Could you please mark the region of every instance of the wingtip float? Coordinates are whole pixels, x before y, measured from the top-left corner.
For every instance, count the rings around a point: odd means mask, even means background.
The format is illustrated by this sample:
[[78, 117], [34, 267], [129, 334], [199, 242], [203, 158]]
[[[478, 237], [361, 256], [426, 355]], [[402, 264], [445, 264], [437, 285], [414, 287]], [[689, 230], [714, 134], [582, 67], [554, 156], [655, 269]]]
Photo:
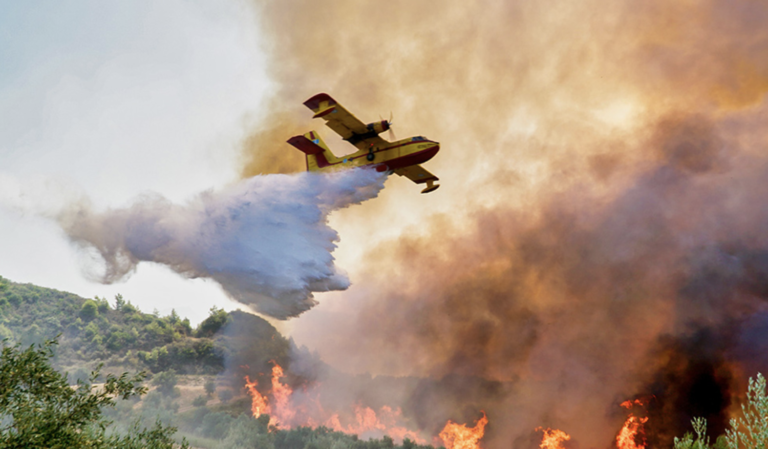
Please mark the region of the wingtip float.
[[372, 167], [381, 172], [390, 171], [407, 178], [418, 184], [427, 184], [421, 193], [429, 193], [440, 187], [436, 182], [440, 179], [419, 165], [435, 156], [440, 148], [439, 143], [420, 136], [390, 142], [383, 139], [379, 134], [390, 129], [391, 121], [383, 120], [367, 124], [363, 123], [327, 94], [320, 93], [305, 101], [304, 105], [314, 112], [313, 118], [324, 118], [326, 125], [348, 142], [357, 148], [356, 152], [340, 157], [335, 156], [315, 131], [289, 138], [288, 143], [305, 153], [308, 171], [330, 171], [340, 169], [362, 167]]

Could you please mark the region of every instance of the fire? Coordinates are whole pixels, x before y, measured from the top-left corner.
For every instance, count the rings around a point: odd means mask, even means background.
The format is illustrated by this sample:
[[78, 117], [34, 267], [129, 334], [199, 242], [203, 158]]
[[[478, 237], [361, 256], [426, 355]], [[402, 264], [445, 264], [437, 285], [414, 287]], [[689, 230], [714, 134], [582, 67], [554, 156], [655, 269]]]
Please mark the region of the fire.
[[349, 424], [345, 426], [341, 424], [338, 414], [333, 414], [323, 425], [337, 431], [355, 434], [361, 434], [377, 430], [388, 435], [397, 440], [401, 440], [408, 438], [422, 445], [425, 441], [419, 437], [417, 433], [397, 424], [401, 417], [401, 408], [393, 409], [387, 406], [383, 406], [377, 414], [374, 410], [369, 407], [364, 407], [357, 405], [355, 411], [355, 422]]
[[306, 405], [295, 405], [294, 390], [280, 380], [286, 376], [283, 369], [273, 361], [271, 384], [271, 401], [257, 390], [257, 381], [251, 381], [249, 377], [245, 376], [245, 386], [252, 400], [251, 410], [254, 418], [264, 414], [270, 414], [269, 424], [286, 428], [301, 426], [315, 427], [322, 425], [333, 430], [353, 434], [363, 434], [369, 432], [378, 432], [389, 436], [398, 441], [408, 438], [420, 444], [427, 443], [416, 433], [398, 424], [401, 420], [401, 409], [383, 406], [378, 413], [371, 408], [360, 405], [355, 406], [354, 419], [347, 424], [343, 424], [338, 413], [329, 413], [324, 410], [317, 399], [309, 401], [311, 410]]
[[485, 426], [488, 424], [488, 419], [484, 411], [480, 411], [484, 414], [476, 423], [474, 427], [470, 428], [463, 424], [459, 424], [449, 420], [439, 435], [444, 444], [447, 449], [480, 449], [479, 440], [483, 438]]
[[279, 380], [285, 376], [282, 368], [277, 363], [273, 361], [274, 365], [272, 371], [272, 393], [273, 401], [271, 405], [266, 397], [257, 390], [258, 382], [254, 380], [250, 380], [249, 376], [245, 376], [245, 386], [252, 400], [251, 410], [254, 417], [257, 417], [263, 414], [270, 414], [270, 419], [269, 424], [286, 426], [292, 421], [295, 416], [296, 412], [291, 406], [289, 402], [293, 391], [288, 385], [284, 384]]
[[249, 380], [249, 376], [245, 376], [245, 380], [246, 382], [245, 387], [252, 399], [252, 403], [251, 408], [253, 416], [258, 418], [261, 414], [270, 414], [270, 408], [266, 397], [261, 395], [257, 390], [258, 382]]
[[286, 425], [294, 419], [296, 413], [289, 403], [293, 391], [288, 385], [284, 384], [279, 380], [285, 376], [282, 367], [273, 361], [274, 365], [272, 371], [272, 395], [274, 399], [274, 407], [270, 421], [270, 425]]
[[635, 399], [634, 401], [632, 400], [627, 400], [620, 404], [620, 406], [629, 409], [633, 407], [635, 405], [643, 406], [644, 404], [642, 400], [640, 399]]
[[[644, 435], [643, 424], [648, 421], [647, 417], [643, 418], [639, 418], [630, 413], [624, 425], [616, 438], [616, 444], [619, 449], [645, 449], [645, 444], [637, 444], [636, 440], [638, 435], [642, 436]], [[637, 399], [633, 401], [629, 400], [622, 403], [621, 406], [628, 409], [632, 408], [635, 405], [643, 405], [642, 401]]]
[[540, 444], [540, 449], [563, 449], [562, 442], [570, 440], [572, 437], [563, 431], [555, 429], [554, 430], [550, 428], [544, 429], [541, 427], [539, 427], [534, 430], [537, 431], [543, 431], [543, 436], [542, 441]]

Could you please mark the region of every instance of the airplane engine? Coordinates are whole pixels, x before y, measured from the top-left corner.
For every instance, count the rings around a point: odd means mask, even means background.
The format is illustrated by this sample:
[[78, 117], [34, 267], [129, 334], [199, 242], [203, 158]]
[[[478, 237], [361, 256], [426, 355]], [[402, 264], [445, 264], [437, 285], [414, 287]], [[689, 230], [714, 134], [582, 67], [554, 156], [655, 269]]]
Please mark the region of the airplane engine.
[[377, 134], [377, 135], [381, 133], [390, 129], [390, 122], [386, 120], [382, 120], [382, 121], [370, 123], [365, 126], [369, 132], [373, 132]]

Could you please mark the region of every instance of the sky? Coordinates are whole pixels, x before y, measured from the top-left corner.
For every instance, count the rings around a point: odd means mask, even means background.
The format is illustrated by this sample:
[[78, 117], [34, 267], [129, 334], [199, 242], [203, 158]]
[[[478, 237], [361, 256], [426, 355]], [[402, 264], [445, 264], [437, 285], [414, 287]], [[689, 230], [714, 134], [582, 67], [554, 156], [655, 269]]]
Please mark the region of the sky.
[[[262, 99], [269, 86], [251, 7], [237, 1], [217, 3], [190, 1], [105, 3], [84, 1], [66, 5], [55, 1], [27, 2], [1, 1], [0, 10], [0, 174], [6, 193], [17, 189], [35, 197], [37, 203], [54, 203], [62, 192], [87, 196], [99, 207], [119, 207], [144, 192], [156, 192], [178, 203], [204, 190], [224, 186], [238, 179], [238, 147], [250, 123], [263, 112]], [[27, 282], [88, 296], [112, 298], [119, 293], [147, 312], [169, 313], [172, 309], [196, 322], [206, 317], [211, 306], [236, 308], [214, 282], [184, 279], [159, 265], [143, 264], [128, 281], [105, 286], [88, 280], [81, 274], [81, 256], [54, 223], [32, 213], [4, 209], [0, 216], [0, 274], [16, 282]]]

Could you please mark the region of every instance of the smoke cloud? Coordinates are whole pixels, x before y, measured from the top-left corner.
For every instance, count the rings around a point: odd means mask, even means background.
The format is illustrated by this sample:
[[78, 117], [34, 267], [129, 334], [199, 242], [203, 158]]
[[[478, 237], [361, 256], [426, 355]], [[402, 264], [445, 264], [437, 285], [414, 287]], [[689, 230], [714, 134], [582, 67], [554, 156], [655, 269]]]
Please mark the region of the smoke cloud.
[[206, 191], [184, 205], [174, 204], [156, 194], [146, 194], [127, 208], [95, 211], [86, 200], [74, 203], [58, 214], [57, 219], [69, 238], [100, 266], [97, 273], [90, 264], [91, 277], [106, 283], [116, 282], [129, 276], [140, 262], [160, 263], [189, 278], [209, 278], [219, 283], [229, 296], [263, 314], [282, 319], [298, 315], [315, 305], [314, 292], [346, 289], [350, 283], [348, 277], [335, 266], [332, 254], [340, 235], [326, 223], [330, 212], [376, 197], [387, 177], [372, 170], [353, 170], [341, 173], [256, 176], [219, 191]]
[[[376, 259], [347, 304], [356, 312], [298, 331], [315, 335], [333, 363], [345, 363], [348, 368], [403, 375], [478, 377], [510, 384], [504, 395], [478, 402], [492, 417], [497, 445], [514, 440], [539, 425], [563, 428], [582, 444], [604, 446], [614, 436], [625, 416], [617, 403], [636, 396], [654, 396], [649, 408], [648, 436], [654, 447], [665, 447], [688, 430], [691, 417], [706, 416], [713, 432], [723, 432], [736, 391], [743, 385], [744, 366], [766, 370], [768, 358], [750, 351], [746, 358], [738, 329], [749, 322], [752, 340], [760, 327], [752, 316], [767, 307], [768, 214], [760, 191], [768, 181], [768, 161], [741, 153], [733, 140], [724, 140], [719, 124], [699, 116], [661, 120], [646, 144], [659, 157], [607, 199], [599, 190], [571, 190], [554, 194], [534, 212], [512, 208], [492, 208], [478, 213], [470, 229], [433, 219], [431, 234], [406, 234], [375, 249]], [[465, 395], [442, 413], [457, 413], [463, 403], [477, 402], [475, 396]], [[398, 266], [398, 284], [393, 284], [390, 272], [375, 267]], [[332, 357], [338, 352], [346, 361]]]
[[[628, 412], [618, 405], [626, 399], [657, 395], [649, 406], [648, 441], [663, 446], [687, 430], [690, 416], [705, 415], [717, 432], [735, 409], [735, 392], [743, 391], [745, 378], [768, 367], [768, 360], [754, 346], [764, 339], [768, 213], [765, 204], [768, 91], [768, 6], [750, 1], [677, 3], [655, 0], [641, 4], [592, 0], [585, 2], [446, 2], [393, 1], [384, 6], [375, 2], [254, 1], [269, 53], [270, 75], [276, 83], [272, 104], [274, 117], [258, 124], [252, 135], [258, 137], [306, 123], [309, 116], [300, 103], [317, 92], [328, 92], [363, 120], [393, 111], [398, 135], [424, 135], [441, 142], [441, 153], [425, 166], [442, 179], [442, 188], [427, 198], [413, 194], [409, 183], [394, 180], [376, 204], [338, 214], [340, 232], [360, 248], [355, 287], [297, 319], [291, 336], [314, 349], [332, 365], [352, 372], [425, 377], [441, 387], [413, 388], [402, 410], [430, 430], [447, 418], [467, 421], [482, 406], [491, 421], [484, 447], [514, 447], [540, 425], [566, 430], [580, 447], [609, 447]], [[244, 174], [294, 170], [257, 138], [244, 143]], [[478, 378], [504, 385], [491, 396], [470, 387]], [[355, 228], [366, 228], [365, 240], [355, 234]], [[424, 410], [420, 398], [436, 406]]]

